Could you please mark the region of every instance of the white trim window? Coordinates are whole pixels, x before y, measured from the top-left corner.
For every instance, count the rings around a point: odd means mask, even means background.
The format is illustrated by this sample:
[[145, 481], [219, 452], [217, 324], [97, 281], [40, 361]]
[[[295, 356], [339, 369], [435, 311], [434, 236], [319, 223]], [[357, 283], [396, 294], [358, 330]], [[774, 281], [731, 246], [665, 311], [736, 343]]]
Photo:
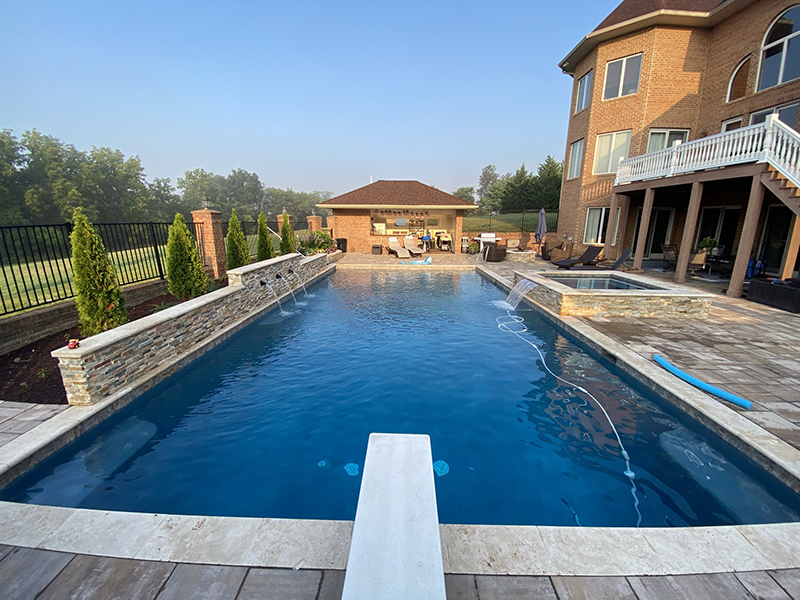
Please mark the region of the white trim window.
[[750, 57], [748, 56], [736, 67], [729, 83], [727, 98], [726, 102], [729, 102], [743, 97], [746, 95], [748, 79], [749, 75]]
[[743, 117], [739, 116], [722, 122], [721, 132], [726, 132], [735, 130], [743, 127]]
[[[610, 211], [610, 207], [589, 207], [587, 210], [583, 242], [585, 244], [604, 244], [605, 242], [607, 223]], [[615, 222], [612, 245], [616, 245], [621, 207], [617, 207], [616, 222]]]
[[751, 114], [750, 121], [751, 125], [757, 124], [765, 122], [768, 115], [773, 114], [777, 114], [779, 120], [789, 127], [795, 128], [796, 126], [800, 104], [795, 103], [793, 104], [776, 107], [761, 111]]
[[617, 172], [620, 159], [628, 158], [631, 139], [631, 130], [598, 135], [595, 150], [595, 157], [593, 170], [594, 174], [616, 173]]
[[604, 94], [603, 99], [606, 100], [634, 94], [638, 93], [638, 89], [642, 60], [642, 53], [608, 62], [606, 68]]
[[567, 178], [571, 179], [579, 177], [581, 173], [585, 142], [584, 139], [580, 139], [572, 144], [570, 150], [570, 154], [568, 174]]
[[766, 35], [762, 49], [760, 69], [757, 89], [760, 91], [795, 79], [800, 78], [800, 6], [795, 6], [782, 14], [773, 24]]
[[672, 146], [677, 142], [685, 143], [688, 139], [689, 129], [651, 129], [649, 135], [647, 153], [659, 151]]
[[588, 107], [591, 98], [593, 71], [591, 70], [579, 80], [575, 112], [576, 114]]

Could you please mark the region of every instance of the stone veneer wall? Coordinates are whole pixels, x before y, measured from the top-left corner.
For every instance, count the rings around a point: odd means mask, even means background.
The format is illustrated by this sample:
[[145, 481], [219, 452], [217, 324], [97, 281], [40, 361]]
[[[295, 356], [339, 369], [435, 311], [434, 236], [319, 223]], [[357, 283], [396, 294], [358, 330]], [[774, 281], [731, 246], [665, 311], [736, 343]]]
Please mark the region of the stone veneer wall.
[[[649, 317], [670, 318], [706, 318], [713, 296], [684, 288], [678, 289], [670, 284], [664, 284], [665, 290], [642, 290], [637, 292], [593, 290], [574, 290], [565, 286], [563, 291], [554, 287], [547, 287], [547, 283], [553, 286], [559, 285], [554, 282], [548, 282], [546, 277], [533, 276], [526, 277], [539, 285], [528, 292], [526, 297], [550, 311], [563, 316], [602, 317], [626, 317], [645, 318]], [[514, 285], [523, 278], [518, 272], [514, 274]]]
[[80, 347], [75, 349], [61, 348], [51, 354], [58, 359], [69, 403], [75, 405], [90, 405], [127, 388], [144, 390], [154, 384], [157, 376], [187, 357], [201, 353], [272, 306], [277, 299], [262, 282], [268, 283], [278, 296], [282, 296], [318, 275], [341, 254], [321, 255], [305, 258], [298, 254], [287, 255], [228, 271], [229, 286], [82, 341]]

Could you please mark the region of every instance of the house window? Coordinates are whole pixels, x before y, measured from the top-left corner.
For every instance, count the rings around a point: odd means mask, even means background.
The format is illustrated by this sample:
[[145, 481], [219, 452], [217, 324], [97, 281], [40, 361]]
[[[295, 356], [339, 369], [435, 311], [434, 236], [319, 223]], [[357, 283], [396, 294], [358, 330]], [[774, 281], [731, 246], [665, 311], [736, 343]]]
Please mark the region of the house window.
[[631, 138], [631, 130], [598, 135], [595, 152], [594, 171], [595, 174], [611, 173], [616, 173], [618, 168], [619, 160], [627, 158], [629, 150]]
[[779, 107], [776, 107], [755, 113], [752, 113], [750, 123], [752, 125], [765, 122], [768, 115], [773, 114], [777, 114], [779, 120], [788, 126], [794, 128], [796, 127], [799, 104], [793, 104]]
[[604, 99], [612, 99], [637, 93], [640, 75], [642, 57], [642, 53], [607, 63], [604, 93]]
[[651, 129], [649, 136], [647, 152], [655, 152], [670, 147], [677, 142], [685, 143], [688, 138], [688, 130], [668, 129]]
[[568, 179], [576, 178], [580, 176], [581, 172], [584, 147], [584, 141], [582, 138], [571, 145], [568, 175]]
[[592, 71], [590, 71], [580, 79], [578, 85], [578, 90], [575, 113], [577, 113], [585, 109], [589, 105], [592, 87]]
[[[610, 207], [588, 207], [583, 242], [585, 244], [604, 244], [608, 219], [610, 211]], [[617, 209], [612, 245], [616, 244], [620, 213], [621, 208], [619, 206]]]
[[722, 133], [726, 132], [741, 128], [743, 125], [743, 119], [741, 116], [722, 122]]
[[767, 35], [762, 49], [760, 73], [758, 85], [758, 90], [763, 90], [800, 77], [800, 6], [795, 6], [781, 15], [773, 25]]
[[727, 102], [741, 98], [745, 96], [748, 82], [749, 72], [750, 58], [748, 57], [741, 63], [736, 68], [729, 84]]

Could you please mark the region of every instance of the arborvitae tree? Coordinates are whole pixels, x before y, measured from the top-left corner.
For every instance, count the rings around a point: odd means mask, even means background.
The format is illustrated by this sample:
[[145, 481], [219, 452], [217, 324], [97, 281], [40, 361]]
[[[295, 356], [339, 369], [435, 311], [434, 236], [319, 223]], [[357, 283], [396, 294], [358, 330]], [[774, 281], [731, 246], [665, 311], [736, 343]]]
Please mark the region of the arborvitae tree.
[[208, 287], [208, 278], [203, 270], [198, 251], [191, 239], [189, 231], [182, 214], [178, 213], [169, 229], [166, 264], [168, 285], [170, 293], [183, 300], [196, 297], [205, 293]]
[[114, 267], [110, 261], [102, 240], [83, 212], [82, 208], [78, 207], [73, 211], [73, 228], [70, 238], [72, 249], [72, 265], [76, 290], [76, 303], [80, 322], [81, 334], [86, 337], [108, 330], [123, 324], [128, 320]]
[[282, 215], [281, 240], [279, 245], [281, 255], [285, 255], [296, 252], [295, 245], [289, 221], [288, 214], [284, 212]]
[[275, 257], [275, 252], [272, 239], [272, 235], [268, 227], [265, 214], [261, 212], [258, 217], [258, 234], [257, 257], [257, 261], [267, 260]]
[[250, 257], [246, 238], [236, 214], [236, 210], [232, 208], [232, 212], [228, 227], [226, 239], [226, 249], [227, 267], [229, 270], [250, 264]]

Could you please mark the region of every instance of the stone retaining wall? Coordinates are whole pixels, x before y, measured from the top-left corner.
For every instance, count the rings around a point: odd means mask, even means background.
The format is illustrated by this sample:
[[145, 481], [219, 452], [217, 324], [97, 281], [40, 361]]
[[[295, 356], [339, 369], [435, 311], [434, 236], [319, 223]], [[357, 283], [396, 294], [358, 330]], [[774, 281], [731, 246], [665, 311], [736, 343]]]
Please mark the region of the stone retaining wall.
[[[75, 300], [71, 299], [56, 304], [28, 311], [0, 319], [0, 355], [6, 354], [48, 336], [77, 326], [79, 322]], [[163, 280], [154, 280], [136, 284], [124, 286], [121, 290], [127, 307], [133, 307], [163, 294], [167, 293], [167, 282]]]
[[69, 403], [75, 405], [90, 405], [129, 386], [149, 387], [155, 376], [187, 356], [212, 347], [228, 331], [260, 314], [275, 304], [276, 296], [281, 297], [317, 276], [328, 266], [328, 255], [322, 254], [306, 258], [296, 253], [227, 271], [229, 286], [82, 341], [80, 347], [75, 349], [61, 348], [51, 354], [58, 359]]

